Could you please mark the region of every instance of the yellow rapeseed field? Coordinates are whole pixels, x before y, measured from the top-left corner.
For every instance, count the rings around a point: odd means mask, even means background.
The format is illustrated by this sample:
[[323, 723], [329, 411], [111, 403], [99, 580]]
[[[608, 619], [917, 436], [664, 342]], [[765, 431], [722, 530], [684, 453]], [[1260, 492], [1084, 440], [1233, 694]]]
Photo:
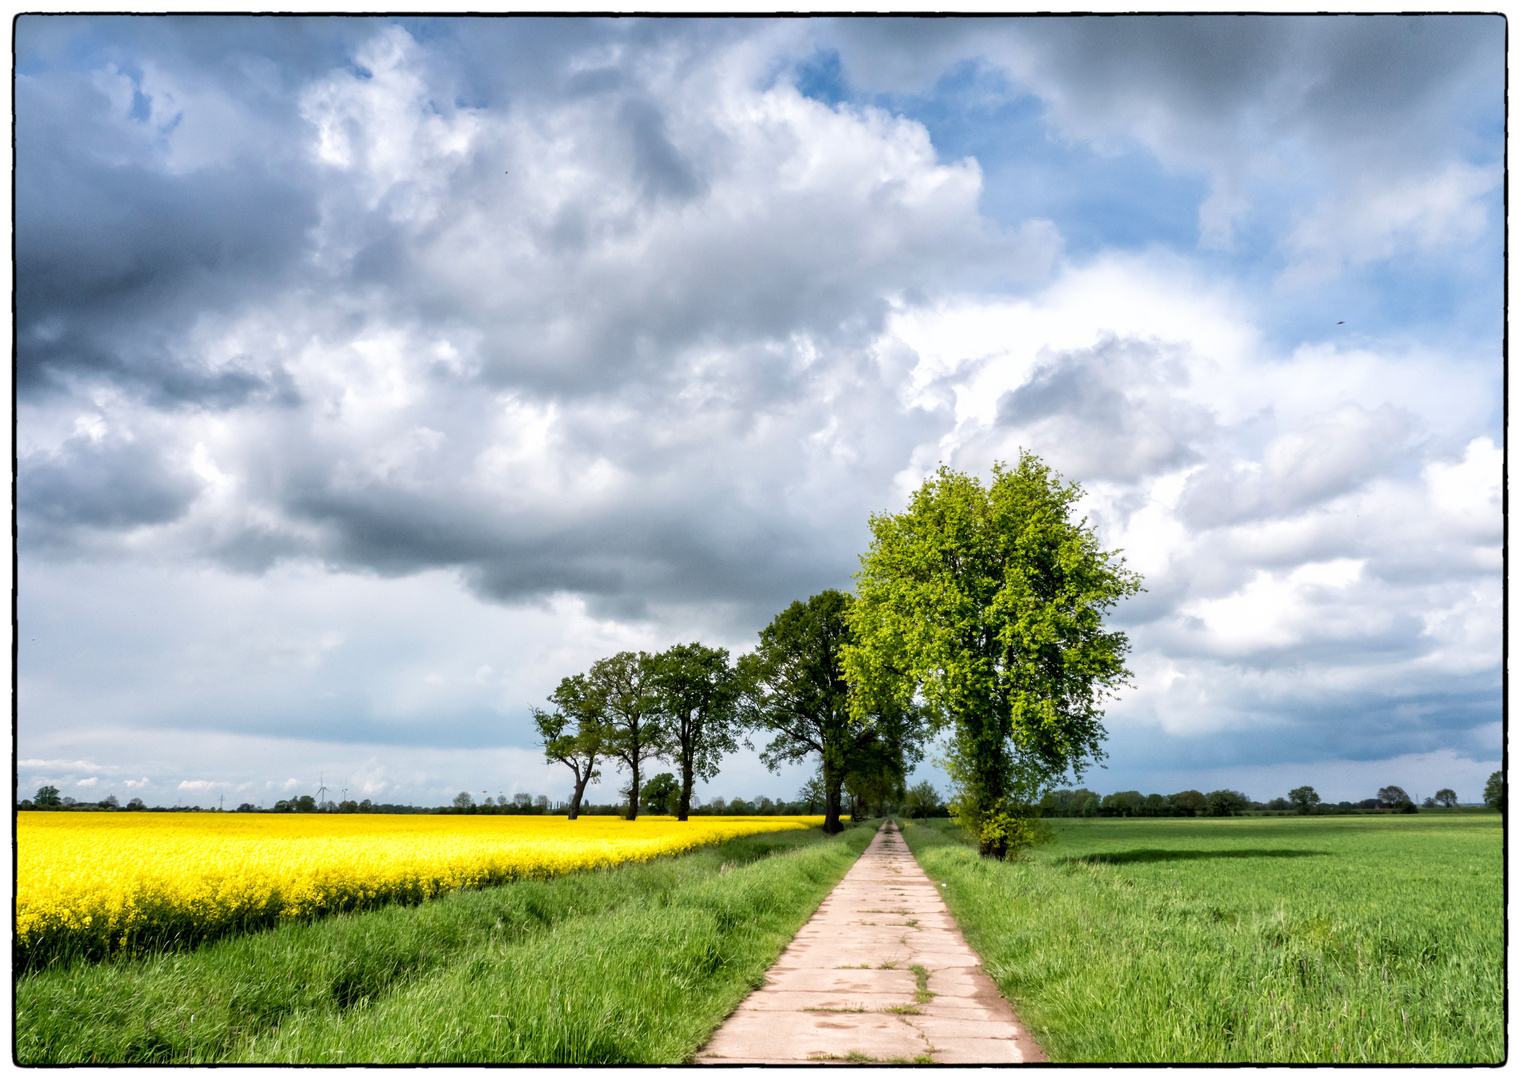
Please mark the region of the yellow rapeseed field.
[[16, 837], [18, 857], [16, 935], [18, 967], [32, 967], [53, 957], [108, 955], [173, 944], [187, 945], [224, 933], [396, 901], [413, 902], [457, 890], [653, 858], [748, 834], [807, 827], [823, 820], [809, 817], [696, 818], [684, 823], [664, 816], [632, 821], [605, 816], [581, 817], [400, 815], [20, 812]]

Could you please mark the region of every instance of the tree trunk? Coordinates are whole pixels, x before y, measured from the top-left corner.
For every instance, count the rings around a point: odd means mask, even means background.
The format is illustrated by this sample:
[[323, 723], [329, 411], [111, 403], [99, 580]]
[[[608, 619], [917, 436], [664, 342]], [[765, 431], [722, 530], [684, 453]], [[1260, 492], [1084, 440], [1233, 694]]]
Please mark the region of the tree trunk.
[[843, 831], [843, 827], [840, 821], [840, 789], [842, 785], [842, 781], [833, 777], [825, 765], [824, 783], [825, 787], [825, 821], [822, 829], [826, 835], [834, 835]]
[[634, 757], [631, 769], [632, 780], [629, 795], [629, 806], [626, 820], [632, 821], [636, 820], [639, 809], [639, 781], [638, 758]]
[[683, 755], [682, 770], [682, 781], [678, 809], [678, 821], [688, 821], [693, 780], [692, 768], [689, 754]]
[[577, 777], [568, 814], [568, 820], [574, 820], [578, 818], [579, 809], [583, 796], [584, 790], [589, 780], [590, 770], [588, 769], [585, 777]]

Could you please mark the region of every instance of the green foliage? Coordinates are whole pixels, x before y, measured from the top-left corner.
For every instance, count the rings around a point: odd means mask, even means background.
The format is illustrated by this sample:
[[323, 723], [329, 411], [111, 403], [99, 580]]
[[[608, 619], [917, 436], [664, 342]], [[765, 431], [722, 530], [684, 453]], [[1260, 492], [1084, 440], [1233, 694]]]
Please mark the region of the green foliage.
[[1168, 798], [1172, 806], [1197, 813], [1205, 811], [1208, 806], [1207, 798], [1200, 792], [1192, 789], [1172, 794]]
[[1448, 808], [1456, 808], [1458, 801], [1458, 797], [1453, 789], [1445, 788], [1437, 791], [1433, 799], [1435, 804]]
[[987, 971], [1054, 1062], [1219, 1063], [1499, 1063], [1505, 1059], [1504, 851], [1501, 822], [1487, 815], [1062, 820], [1051, 823], [1056, 839], [1018, 864], [984, 861], [957, 828], [911, 822], [902, 834], [942, 894]]
[[808, 829], [748, 837], [671, 859], [457, 894], [414, 907], [392, 907], [228, 939], [189, 953], [102, 964], [78, 963], [18, 979], [15, 988], [15, 1054], [21, 1063], [399, 1063], [676, 1064], [688, 1061], [773, 964], [782, 949], [870, 841], [872, 829], [854, 827], [836, 839]]
[[530, 710], [544, 748], [546, 760], [563, 764], [573, 771], [574, 785], [568, 811], [569, 820], [577, 820], [586, 787], [601, 778], [600, 762], [607, 753], [606, 742], [607, 736], [605, 699], [600, 689], [592, 685], [584, 674], [563, 678], [549, 700], [556, 708], [553, 714], [537, 708]]
[[1314, 807], [1320, 803], [1321, 799], [1312, 786], [1300, 786], [1289, 791], [1288, 796], [1289, 800], [1299, 814], [1308, 814], [1312, 812]]
[[1377, 802], [1382, 805], [1401, 808], [1403, 804], [1413, 805], [1413, 801], [1401, 787], [1390, 785], [1379, 789], [1377, 796]]
[[677, 811], [681, 792], [681, 786], [672, 773], [664, 772], [656, 775], [645, 782], [641, 792], [641, 804], [649, 813], [662, 813], [674, 815]]
[[44, 785], [38, 789], [34, 801], [36, 807], [55, 807], [61, 805], [61, 800], [59, 790], [55, 785]]
[[1104, 797], [1100, 804], [1101, 809], [1108, 810], [1120, 816], [1133, 816], [1145, 807], [1145, 800], [1139, 791], [1133, 791], [1116, 792]]
[[467, 791], [461, 791], [452, 799], [452, 804], [456, 809], [463, 810], [469, 809], [475, 805], [471, 793]]
[[840, 660], [850, 633], [846, 618], [852, 598], [837, 590], [826, 590], [804, 601], [794, 602], [761, 631], [758, 649], [740, 659], [739, 668], [745, 691], [743, 711], [746, 725], [770, 733], [771, 739], [759, 756], [774, 771], [784, 762], [799, 762], [817, 754], [825, 797], [825, 833], [840, 831], [841, 792], [857, 739], [870, 729], [866, 717], [852, 724], [849, 689]]
[[[844, 649], [844, 669], [856, 689], [857, 716], [890, 700], [906, 705], [922, 699], [939, 725], [952, 728], [944, 765], [957, 789], [952, 805], [960, 819], [976, 834], [1000, 813], [1023, 818], [1054, 781], [1102, 758], [1102, 702], [1129, 676], [1122, 663], [1129, 646], [1125, 634], [1104, 629], [1103, 619], [1120, 599], [1139, 590], [1139, 579], [1114, 553], [1101, 551], [1090, 527], [1070, 519], [1081, 489], [1062, 480], [1032, 454], [1024, 453], [1013, 470], [995, 463], [990, 487], [944, 466], [914, 494], [905, 512], [872, 516], [873, 540], [856, 578], [859, 598], [848, 616], [857, 641]], [[983, 853], [1000, 856], [1005, 852], [995, 842]], [[992, 825], [989, 836], [1009, 835], [1000, 825]]]
[[1222, 789], [1209, 793], [1206, 797], [1206, 803], [1209, 814], [1213, 816], [1231, 816], [1250, 809], [1251, 803], [1250, 799], [1242, 793], [1231, 789]]
[[1486, 782], [1483, 793], [1483, 802], [1488, 809], [1503, 810], [1505, 802], [1505, 788], [1504, 777], [1502, 771], [1492, 773]]
[[629, 772], [627, 820], [635, 820], [639, 812], [640, 774], [644, 760], [666, 756], [670, 749], [670, 735], [657, 690], [655, 658], [648, 653], [625, 651], [594, 663], [585, 677], [589, 691], [603, 707], [602, 743], [607, 756], [616, 758]]
[[681, 774], [677, 801], [672, 813], [686, 821], [690, 809], [692, 788], [696, 779], [711, 780], [717, 773], [722, 756], [737, 749], [739, 732], [738, 711], [741, 687], [737, 672], [730, 666], [728, 650], [692, 643], [676, 645], [652, 658], [653, 680], [658, 708], [666, 720], [671, 755]]
[[924, 780], [908, 789], [902, 801], [901, 808], [902, 816], [910, 818], [921, 818], [941, 815], [945, 813], [946, 807], [939, 793], [928, 780]]

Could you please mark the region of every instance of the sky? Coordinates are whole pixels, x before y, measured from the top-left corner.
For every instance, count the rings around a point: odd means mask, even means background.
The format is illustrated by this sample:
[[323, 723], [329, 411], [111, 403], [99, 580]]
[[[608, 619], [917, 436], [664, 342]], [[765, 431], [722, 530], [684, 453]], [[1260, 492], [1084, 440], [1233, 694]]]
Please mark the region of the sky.
[[[1085, 520], [1146, 584], [1111, 616], [1131, 641], [1132, 685], [1107, 707], [1107, 760], [1080, 779], [1098, 792], [1236, 788], [1265, 801], [1307, 782], [1329, 800], [1369, 798], [1383, 784], [1474, 801], [1502, 756], [1504, 20], [1496, 16], [813, 20], [20, 17], [15, 27], [15, 173], [18, 793], [52, 783], [74, 799], [265, 806], [303, 792], [435, 805], [458, 793], [569, 795], [570, 770], [544, 762], [529, 716], [562, 679], [613, 653], [699, 641], [741, 654], [789, 602], [852, 583], [874, 514], [894, 512], [940, 463], [983, 477], [1027, 449], [1082, 486]], [[812, 773], [807, 764], [772, 774], [742, 750], [698, 796], [790, 798]], [[932, 751], [917, 775], [945, 788]]]

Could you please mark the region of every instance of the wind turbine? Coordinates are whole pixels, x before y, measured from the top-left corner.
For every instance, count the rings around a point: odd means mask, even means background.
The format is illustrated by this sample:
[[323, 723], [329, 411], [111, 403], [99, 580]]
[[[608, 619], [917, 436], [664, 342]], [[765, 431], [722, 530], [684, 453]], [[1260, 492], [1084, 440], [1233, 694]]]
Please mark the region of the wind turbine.
[[321, 774], [319, 778], [319, 789], [317, 797], [318, 809], [321, 809], [325, 800], [325, 796], [328, 790], [325, 786], [325, 774]]

